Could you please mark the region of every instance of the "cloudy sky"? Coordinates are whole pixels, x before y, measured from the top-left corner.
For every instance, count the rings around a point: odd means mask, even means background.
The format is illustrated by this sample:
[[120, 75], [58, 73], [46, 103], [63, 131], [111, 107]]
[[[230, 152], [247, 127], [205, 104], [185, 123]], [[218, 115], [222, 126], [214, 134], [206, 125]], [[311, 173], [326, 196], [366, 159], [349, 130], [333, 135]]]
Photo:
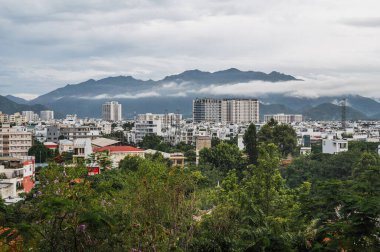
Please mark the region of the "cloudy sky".
[[[270, 72], [274, 70], [305, 79], [305, 82], [284, 84], [281, 88], [299, 95], [358, 94], [380, 98], [380, 1], [374, 0], [186, 0], [0, 0], [0, 95], [12, 94], [27, 98], [31, 98], [71, 83], [78, 83], [91, 78], [98, 79], [109, 76], [128, 75], [143, 79], [158, 79], [190, 69], [213, 71], [235, 67], [240, 69]], [[230, 92], [244, 92], [244, 84], [230, 88]], [[217, 87], [211, 87], [204, 92], [220, 92]]]

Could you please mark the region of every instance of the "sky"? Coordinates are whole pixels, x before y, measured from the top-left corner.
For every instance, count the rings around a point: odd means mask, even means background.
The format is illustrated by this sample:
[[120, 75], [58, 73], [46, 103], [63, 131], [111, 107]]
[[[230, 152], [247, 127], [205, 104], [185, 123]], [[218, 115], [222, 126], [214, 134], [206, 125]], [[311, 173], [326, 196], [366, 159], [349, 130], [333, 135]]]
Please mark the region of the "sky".
[[[0, 95], [10, 94], [29, 99], [66, 85], [78, 83], [91, 79], [99, 79], [110, 76], [131, 75], [140, 79], [159, 79], [191, 69], [199, 69], [205, 71], [216, 71], [231, 68], [268, 72], [278, 71], [306, 80], [301, 83], [289, 82], [278, 87], [281, 91], [304, 96], [312, 96], [346, 94], [358, 94], [370, 97], [380, 98], [380, 1], [376, 0], [193, 0], [35, 0], [0, 0]], [[243, 83], [220, 88], [213, 86], [203, 89], [205, 93], [223, 93], [227, 87], [230, 93], [246, 93]], [[266, 85], [258, 82], [258, 89], [265, 91]]]

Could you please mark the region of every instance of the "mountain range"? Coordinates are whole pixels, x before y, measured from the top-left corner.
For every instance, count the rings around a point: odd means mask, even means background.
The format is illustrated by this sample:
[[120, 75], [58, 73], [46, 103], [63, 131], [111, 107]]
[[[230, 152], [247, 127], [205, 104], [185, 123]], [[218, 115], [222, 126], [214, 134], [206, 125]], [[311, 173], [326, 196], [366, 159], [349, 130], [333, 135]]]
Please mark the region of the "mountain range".
[[[144, 113], [148, 112], [157, 113], [174, 112], [178, 111], [186, 117], [191, 117], [192, 109], [192, 100], [197, 97], [225, 98], [238, 97], [250, 97], [245, 95], [222, 95], [219, 91], [243, 83], [248, 84], [248, 89], [255, 89], [255, 84], [259, 82], [269, 86], [275, 83], [294, 81], [303, 81], [292, 76], [274, 71], [270, 73], [251, 71], [241, 71], [235, 68], [214, 72], [205, 72], [198, 70], [191, 70], [175, 75], [171, 75], [159, 80], [140, 80], [130, 76], [124, 76], [110, 77], [98, 80], [91, 79], [78, 84], [70, 84], [38, 97], [34, 100], [28, 101], [12, 96], [6, 97], [13, 102], [26, 106], [43, 106], [51, 108], [58, 114], [76, 114], [81, 117], [101, 117], [101, 106], [105, 101], [115, 100], [122, 104], [124, 117], [131, 118], [136, 113]], [[312, 98], [296, 97], [285, 94], [276, 94], [270, 93], [261, 96], [251, 98], [258, 98], [262, 103], [260, 107], [260, 115], [275, 113], [303, 113], [307, 119], [322, 120], [339, 120], [341, 112], [339, 103], [342, 99], [347, 98], [347, 119], [380, 119], [380, 103], [373, 99], [356, 95]], [[0, 110], [6, 111], [0, 104]]]
[[[0, 109], [1, 113], [10, 114], [23, 111], [33, 111], [37, 113], [38, 113], [43, 110], [47, 110], [49, 108], [45, 106], [40, 104], [20, 104], [15, 102], [13, 98], [9, 99], [11, 98], [3, 96], [0, 95]], [[21, 99], [23, 98], [19, 98], [17, 99]], [[25, 102], [28, 103], [28, 101]], [[16, 98], [18, 97], [13, 97]]]

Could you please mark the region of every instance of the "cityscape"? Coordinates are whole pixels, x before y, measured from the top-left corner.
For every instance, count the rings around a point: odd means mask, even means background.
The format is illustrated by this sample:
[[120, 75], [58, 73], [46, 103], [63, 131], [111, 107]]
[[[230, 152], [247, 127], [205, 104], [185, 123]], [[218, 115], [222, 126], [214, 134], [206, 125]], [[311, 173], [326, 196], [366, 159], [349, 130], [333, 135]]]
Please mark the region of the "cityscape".
[[291, 251], [336, 251], [341, 252], [380, 251], [380, 143], [379, 34], [378, 2], [368, 0], [360, 4], [353, 0], [332, 2], [272, 1], [118, 1], [22, 1], [18, 4], [7, 0], [0, 3], [0, 61], [2, 65], [0, 77], [0, 251]]

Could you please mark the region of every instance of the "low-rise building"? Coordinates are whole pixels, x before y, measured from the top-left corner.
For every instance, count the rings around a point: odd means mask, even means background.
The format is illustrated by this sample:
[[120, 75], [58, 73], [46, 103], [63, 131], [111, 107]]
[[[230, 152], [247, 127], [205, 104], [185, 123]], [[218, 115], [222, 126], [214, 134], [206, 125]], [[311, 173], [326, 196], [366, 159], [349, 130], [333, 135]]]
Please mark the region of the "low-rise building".
[[65, 140], [59, 140], [59, 153], [61, 154], [65, 152], [73, 152], [74, 148], [74, 144], [73, 141], [68, 140], [64, 139]]
[[0, 157], [0, 190], [2, 199], [9, 198], [16, 198], [21, 193], [25, 192], [27, 193], [31, 191], [34, 186], [35, 162], [34, 157], [26, 156], [18, 158], [10, 157]]
[[173, 167], [177, 166], [182, 167], [184, 167], [185, 159], [185, 158], [184, 154], [179, 152], [173, 153], [168, 153], [151, 149], [145, 150], [146, 155], [147, 154], [153, 154], [159, 153], [165, 158], [170, 160], [172, 164]]
[[78, 162], [81, 160], [83, 161], [88, 158], [92, 153], [91, 139], [87, 138], [82, 138], [78, 139], [75, 139], [73, 143], [73, 160], [74, 162]]
[[342, 152], [348, 151], [348, 141], [345, 139], [338, 139], [332, 138], [322, 139], [322, 153], [331, 154], [336, 154]]
[[112, 163], [112, 167], [115, 168], [119, 166], [120, 161], [124, 159], [127, 156], [138, 156], [144, 159], [145, 155], [145, 154], [144, 150], [130, 146], [108, 146], [106, 147], [98, 148], [93, 151], [98, 152], [107, 152], [108, 156], [110, 159]]

